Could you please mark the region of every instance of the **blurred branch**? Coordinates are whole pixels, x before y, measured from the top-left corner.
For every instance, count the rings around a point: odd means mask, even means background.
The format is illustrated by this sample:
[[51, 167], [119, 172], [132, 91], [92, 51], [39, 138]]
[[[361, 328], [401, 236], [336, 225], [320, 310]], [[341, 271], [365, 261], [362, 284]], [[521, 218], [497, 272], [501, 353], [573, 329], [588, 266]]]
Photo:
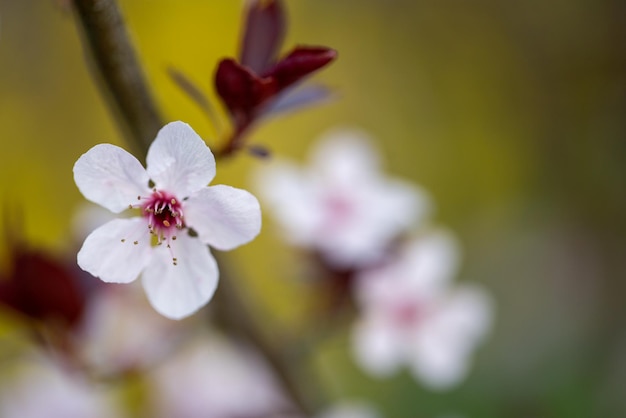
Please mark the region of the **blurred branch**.
[[163, 124], [146, 82], [134, 50], [130, 42], [120, 10], [114, 0], [74, 0], [73, 3], [77, 21], [83, 32], [84, 38], [84, 46], [93, 62], [95, 72], [99, 77], [103, 93], [109, 100], [113, 111], [128, 139], [145, 153]]
[[295, 346], [283, 340], [279, 341], [272, 341], [265, 335], [244, 301], [235, 283], [231, 279], [229, 270], [222, 268], [226, 265], [218, 254], [214, 254], [220, 266], [220, 282], [216, 298], [212, 305], [215, 319], [219, 326], [229, 331], [233, 336], [238, 337], [251, 344], [263, 355], [276, 374], [286, 394], [291, 398], [299, 412], [298, 416], [312, 417], [317, 409], [320, 393], [313, 392], [314, 384], [308, 379], [303, 379], [301, 375], [303, 367], [301, 357], [293, 350]]

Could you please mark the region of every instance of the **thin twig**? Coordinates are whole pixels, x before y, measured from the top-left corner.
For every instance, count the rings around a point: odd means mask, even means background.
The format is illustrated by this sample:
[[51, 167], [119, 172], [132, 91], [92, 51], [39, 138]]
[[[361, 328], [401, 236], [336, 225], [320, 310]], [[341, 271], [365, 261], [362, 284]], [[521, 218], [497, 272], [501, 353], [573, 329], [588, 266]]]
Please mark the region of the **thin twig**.
[[104, 96], [111, 101], [111, 108], [129, 140], [145, 153], [163, 123], [146, 82], [134, 50], [129, 40], [122, 15], [115, 1], [111, 0], [74, 0], [73, 4], [78, 23], [84, 33], [84, 46], [93, 60], [94, 70], [98, 74]]
[[311, 382], [301, 378], [302, 364], [298, 364], [297, 359], [293, 358], [300, 353], [292, 353], [292, 344], [288, 344], [284, 341], [272, 342], [264, 334], [242, 297], [228, 270], [223, 268], [227, 263], [222, 262], [222, 258], [216, 255], [220, 266], [220, 283], [213, 306], [214, 318], [219, 325], [227, 330], [236, 337], [240, 337], [246, 342], [252, 344], [265, 358], [269, 364], [274, 370], [285, 392], [291, 399], [299, 412], [298, 416], [313, 416], [316, 409], [315, 403], [319, 403], [318, 399], [312, 399], [320, 395], [312, 392]]

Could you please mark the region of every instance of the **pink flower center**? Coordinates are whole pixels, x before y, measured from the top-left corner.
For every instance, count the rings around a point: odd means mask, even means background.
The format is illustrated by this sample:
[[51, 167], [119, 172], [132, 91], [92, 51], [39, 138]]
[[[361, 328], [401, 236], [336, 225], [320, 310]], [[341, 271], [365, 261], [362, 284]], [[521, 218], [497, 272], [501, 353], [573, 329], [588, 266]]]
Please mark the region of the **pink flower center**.
[[423, 318], [425, 313], [423, 307], [412, 301], [401, 301], [391, 308], [391, 313], [394, 323], [400, 328], [412, 328]]
[[324, 228], [324, 230], [333, 230], [339, 228], [344, 224], [349, 221], [354, 213], [354, 205], [350, 200], [343, 196], [336, 194], [329, 194], [323, 198], [323, 202], [326, 213]]
[[[129, 209], [140, 209], [143, 217], [147, 219], [149, 232], [155, 237], [149, 245], [162, 245], [165, 241], [172, 257], [173, 264], [177, 265], [178, 261], [173, 252], [171, 245], [172, 241], [177, 240], [176, 232], [184, 228], [182, 202], [172, 194], [161, 190], [153, 189], [152, 195], [146, 197], [138, 196], [137, 198], [141, 203], [134, 205], [129, 205]], [[138, 240], [132, 242], [135, 246], [140, 244]], [[120, 242], [125, 243], [127, 238], [122, 238]]]
[[184, 227], [182, 206], [180, 201], [173, 195], [163, 191], [155, 190], [150, 197], [146, 198], [145, 203], [141, 205], [142, 213], [148, 220], [148, 226], [152, 234], [156, 235], [159, 242], [163, 239], [169, 240], [176, 239], [175, 233]]

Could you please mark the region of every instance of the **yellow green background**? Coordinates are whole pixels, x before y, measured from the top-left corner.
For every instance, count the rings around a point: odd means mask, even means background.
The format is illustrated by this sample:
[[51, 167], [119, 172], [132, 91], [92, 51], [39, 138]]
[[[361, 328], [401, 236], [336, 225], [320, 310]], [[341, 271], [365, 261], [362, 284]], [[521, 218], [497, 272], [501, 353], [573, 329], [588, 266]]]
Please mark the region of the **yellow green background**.
[[[461, 279], [482, 283], [493, 293], [497, 306], [495, 329], [478, 355], [468, 382], [446, 394], [431, 393], [404, 374], [386, 381], [369, 380], [350, 363], [347, 332], [327, 338], [313, 350], [312, 363], [333, 398], [370, 398], [390, 417], [433, 417], [450, 412], [471, 417], [620, 417], [626, 415], [626, 221], [626, 6], [619, 0], [551, 0], [547, 1], [461, 0], [288, 0], [289, 29], [284, 51], [298, 44], [323, 45], [338, 49], [339, 59], [313, 79], [333, 88], [337, 99], [330, 103], [272, 119], [257, 128], [249, 140], [269, 147], [273, 154], [305, 161], [308, 148], [324, 130], [340, 125], [363, 127], [378, 139], [387, 172], [424, 186], [436, 201], [435, 222], [456, 232], [465, 250]], [[29, 244], [71, 258], [75, 249], [71, 228], [73, 213], [83, 200], [72, 180], [72, 164], [88, 148], [104, 141], [128, 147], [91, 76], [68, 0], [0, 0], [0, 231], [18, 227]], [[212, 75], [219, 58], [236, 55], [243, 2], [231, 0], [121, 0], [120, 5], [156, 100], [167, 120], [186, 120], [212, 145], [218, 141], [216, 129], [166, 74], [170, 65], [183, 72], [214, 100]], [[242, 278], [240, 286], [267, 322], [271, 334], [281, 327], [302, 332], [307, 325], [299, 299], [305, 297], [294, 252], [283, 246], [269, 215], [258, 240], [227, 255]], [[265, 162], [243, 154], [232, 160], [219, 161], [217, 182], [250, 188], [252, 172]]]

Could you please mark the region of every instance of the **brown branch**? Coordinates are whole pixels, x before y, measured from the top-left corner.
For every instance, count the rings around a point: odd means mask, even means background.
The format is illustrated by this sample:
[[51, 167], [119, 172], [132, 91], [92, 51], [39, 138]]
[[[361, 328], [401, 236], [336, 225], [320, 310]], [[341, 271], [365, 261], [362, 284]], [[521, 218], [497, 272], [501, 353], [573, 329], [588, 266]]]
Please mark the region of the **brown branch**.
[[110, 101], [110, 106], [128, 139], [145, 153], [163, 123], [152, 97], [137, 58], [126, 31], [123, 18], [115, 0], [74, 0], [73, 4], [77, 21], [83, 32], [84, 45], [100, 81], [104, 96]]
[[238, 337], [251, 344], [261, 353], [272, 368], [286, 395], [290, 397], [299, 416], [313, 416], [320, 401], [319, 397], [320, 393], [315, 393], [311, 380], [302, 378], [303, 367], [300, 353], [294, 351], [294, 345], [284, 341], [272, 341], [263, 333], [259, 324], [240, 294], [238, 287], [233, 281], [229, 271], [224, 267], [229, 263], [224, 263], [218, 253], [214, 254], [220, 266], [220, 282], [216, 296], [212, 304], [214, 319], [219, 326], [229, 331], [231, 335]]

